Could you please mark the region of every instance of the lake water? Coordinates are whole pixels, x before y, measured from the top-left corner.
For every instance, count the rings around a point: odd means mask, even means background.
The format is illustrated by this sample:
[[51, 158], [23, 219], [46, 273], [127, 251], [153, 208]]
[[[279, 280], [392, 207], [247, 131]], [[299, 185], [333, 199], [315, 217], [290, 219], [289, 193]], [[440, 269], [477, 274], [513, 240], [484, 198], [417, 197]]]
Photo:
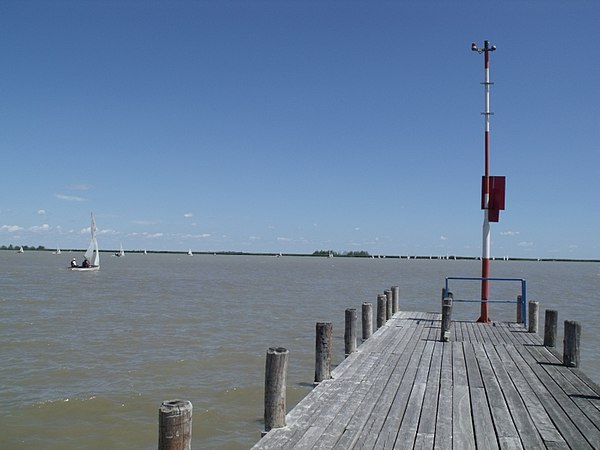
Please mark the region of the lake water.
[[[65, 270], [73, 254], [52, 255], [48, 252], [25, 252], [0, 251], [0, 419], [0, 449], [54, 449], [75, 448], [98, 449], [156, 449], [160, 402], [180, 397], [193, 403], [193, 448], [242, 449], [251, 447], [258, 439], [262, 428], [265, 353], [270, 346], [289, 349], [288, 410], [310, 391], [314, 373], [314, 337], [316, 321], [334, 322], [334, 364], [343, 360], [344, 309], [354, 307], [360, 312], [362, 302], [371, 301], [376, 309], [376, 295], [393, 285], [400, 285], [402, 310], [440, 311], [440, 293], [446, 276], [480, 276], [480, 262], [466, 261], [294, 257], [131, 254], [119, 259], [102, 253], [102, 270], [91, 273], [76, 273]], [[600, 384], [600, 303], [600, 263], [583, 263], [493, 261], [491, 267], [492, 276], [526, 278], [528, 299], [540, 301], [540, 331], [545, 308], [559, 310], [559, 342], [562, 342], [562, 320], [579, 320], [582, 325], [582, 368]], [[515, 299], [521, 288], [518, 282], [492, 286], [491, 298]], [[451, 288], [457, 298], [478, 298], [478, 283], [456, 282]], [[477, 319], [480, 305], [473, 303], [455, 303], [454, 318]], [[516, 305], [491, 305], [491, 319], [514, 321]]]

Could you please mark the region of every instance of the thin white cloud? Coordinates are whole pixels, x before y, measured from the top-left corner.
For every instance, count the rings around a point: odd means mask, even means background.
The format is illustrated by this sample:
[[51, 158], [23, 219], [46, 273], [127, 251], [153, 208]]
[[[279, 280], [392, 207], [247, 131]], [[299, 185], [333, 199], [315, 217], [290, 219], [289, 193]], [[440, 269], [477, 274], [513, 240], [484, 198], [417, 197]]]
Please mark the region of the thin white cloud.
[[289, 242], [293, 240], [291, 238], [283, 237], [277, 237], [277, 241], [284, 242]]
[[19, 231], [23, 229], [23, 228], [17, 225], [4, 225], [0, 227], [0, 231], [10, 232], [10, 233]]
[[[119, 234], [116, 230], [110, 229], [98, 229], [97, 231], [97, 235], [115, 235]], [[89, 235], [91, 231], [90, 227], [88, 227], [81, 229], [78, 234], [87, 234]]]
[[520, 232], [518, 231], [504, 231], [499, 233], [501, 234], [499, 235], [504, 236], [515, 236], [520, 234]]
[[360, 231], [360, 227], [355, 227], [354, 230], [356, 231]]
[[59, 194], [55, 194], [55, 197], [61, 200], [69, 201], [82, 202], [86, 201], [86, 199], [82, 197], [69, 195]]
[[441, 237], [440, 235], [440, 240], [444, 241], [448, 240], [448, 237], [443, 235]]
[[519, 242], [518, 245], [520, 247], [531, 247], [535, 244], [533, 242], [529, 241], [521, 241], [523, 242]]
[[185, 213], [184, 216], [185, 218], [189, 218], [193, 217], [193, 214], [188, 212], [189, 213]]
[[44, 224], [40, 226], [33, 226], [29, 228], [29, 230], [35, 233], [42, 232], [50, 230], [50, 226], [48, 224]]
[[37, 211], [37, 214], [40, 215], [45, 215], [46, 213], [47, 212], [43, 209], [41, 209]]

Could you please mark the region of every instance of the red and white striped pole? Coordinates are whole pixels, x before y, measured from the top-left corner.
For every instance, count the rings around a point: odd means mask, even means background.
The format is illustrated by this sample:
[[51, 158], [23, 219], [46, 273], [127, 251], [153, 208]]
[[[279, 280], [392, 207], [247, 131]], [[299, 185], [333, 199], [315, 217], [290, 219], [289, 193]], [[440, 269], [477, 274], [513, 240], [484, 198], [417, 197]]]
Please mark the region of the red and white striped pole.
[[489, 52], [496, 50], [496, 46], [490, 46], [486, 39], [483, 48], [478, 48], [476, 44], [472, 43], [472, 50], [484, 55], [484, 63], [485, 81], [483, 82], [485, 93], [485, 111], [483, 114], [485, 118], [485, 170], [482, 191], [483, 206], [484, 212], [483, 228], [482, 251], [482, 271], [481, 298], [481, 314], [477, 322], [490, 323], [488, 304], [489, 294], [489, 283], [487, 279], [490, 275], [490, 262], [491, 252], [490, 229], [489, 217], [490, 195], [489, 154], [489, 150], [490, 114], [490, 86], [491, 84], [489, 74]]

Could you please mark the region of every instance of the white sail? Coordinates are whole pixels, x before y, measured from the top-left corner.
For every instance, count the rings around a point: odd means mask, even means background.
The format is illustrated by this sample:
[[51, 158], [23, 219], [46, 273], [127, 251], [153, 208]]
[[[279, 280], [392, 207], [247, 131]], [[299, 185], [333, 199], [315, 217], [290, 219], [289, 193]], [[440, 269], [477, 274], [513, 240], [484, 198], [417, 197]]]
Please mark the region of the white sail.
[[98, 245], [96, 235], [97, 230], [95, 220], [93, 213], [91, 215], [91, 228], [90, 226], [91, 234], [91, 240], [88, 248], [84, 256], [89, 261], [91, 266], [95, 267], [99, 267], [100, 263]]

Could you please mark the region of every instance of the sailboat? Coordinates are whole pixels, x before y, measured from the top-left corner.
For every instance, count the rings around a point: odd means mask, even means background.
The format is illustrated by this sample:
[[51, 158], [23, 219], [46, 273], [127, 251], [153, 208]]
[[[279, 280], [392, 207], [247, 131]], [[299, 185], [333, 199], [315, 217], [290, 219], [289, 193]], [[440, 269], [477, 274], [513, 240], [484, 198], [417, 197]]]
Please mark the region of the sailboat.
[[22, 246], [20, 246], [18, 251], [16, 252], [19, 253], [24, 253], [24, 250]]
[[190, 248], [187, 253], [188, 256], [193, 256], [193, 254], [191, 248]]
[[114, 256], [120, 257], [125, 256], [125, 253], [121, 242], [120, 247], [120, 248], [119, 252], [115, 253]]
[[59, 249], [58, 246], [55, 252], [53, 252], [53, 254], [58, 255], [62, 254], [61, 253], [60, 247]]
[[93, 213], [91, 213], [91, 224], [90, 228], [91, 234], [91, 238], [90, 243], [87, 250], [84, 255], [84, 257], [90, 264], [86, 267], [85, 265], [79, 266], [72, 266], [67, 269], [74, 271], [95, 271], [99, 270], [100, 266], [99, 252], [98, 243], [96, 237], [96, 233], [97, 231], [95, 219]]

